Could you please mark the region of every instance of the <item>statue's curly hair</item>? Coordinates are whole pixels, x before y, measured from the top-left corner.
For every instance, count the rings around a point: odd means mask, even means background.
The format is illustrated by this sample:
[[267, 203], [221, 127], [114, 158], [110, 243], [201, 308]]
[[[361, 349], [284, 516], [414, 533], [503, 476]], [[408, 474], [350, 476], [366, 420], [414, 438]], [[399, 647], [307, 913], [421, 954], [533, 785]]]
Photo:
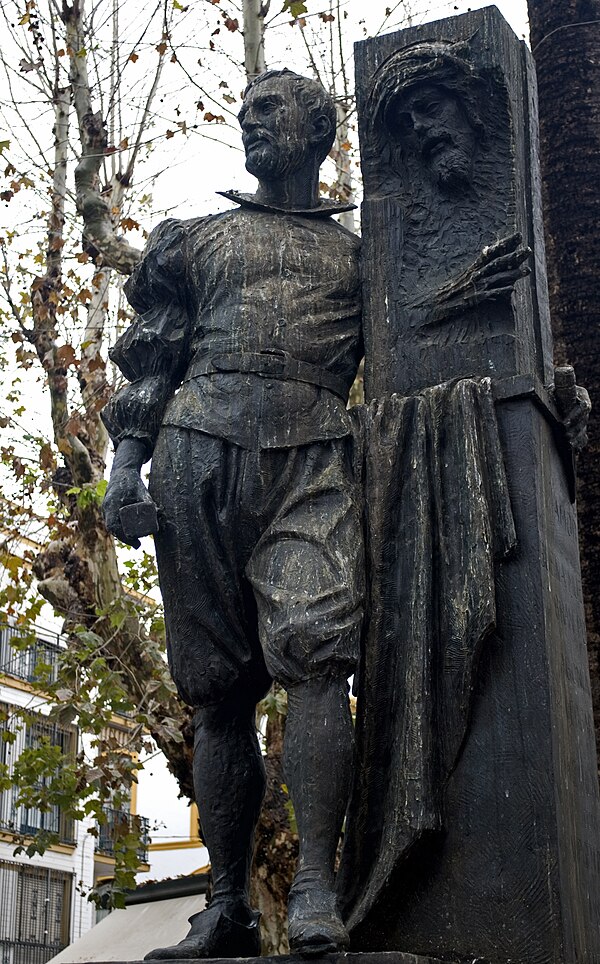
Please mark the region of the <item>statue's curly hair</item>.
[[269, 79], [279, 77], [283, 78], [289, 83], [297, 102], [306, 109], [309, 121], [314, 122], [320, 117], [324, 116], [328, 122], [328, 127], [327, 131], [316, 145], [319, 164], [327, 157], [334, 141], [337, 121], [335, 104], [332, 98], [322, 85], [318, 82], [300, 75], [286, 68], [279, 70], [268, 70], [258, 76], [249, 83], [244, 92], [244, 97], [259, 84]]

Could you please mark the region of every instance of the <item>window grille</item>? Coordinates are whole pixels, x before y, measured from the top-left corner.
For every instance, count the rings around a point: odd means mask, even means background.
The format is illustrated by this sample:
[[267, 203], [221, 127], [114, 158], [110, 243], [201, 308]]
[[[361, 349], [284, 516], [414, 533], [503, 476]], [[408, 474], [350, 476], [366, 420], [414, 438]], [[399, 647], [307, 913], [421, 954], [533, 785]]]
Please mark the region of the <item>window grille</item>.
[[[15, 787], [0, 793], [0, 828], [19, 834], [32, 835], [41, 830], [57, 833], [61, 842], [68, 843], [74, 842], [74, 822], [66, 817], [58, 806], [53, 806], [48, 810], [18, 805], [17, 801], [18, 793]], [[61, 727], [39, 715], [37, 720], [18, 729], [18, 723], [11, 719], [6, 723], [0, 723], [0, 730], [11, 729], [15, 734], [15, 742], [9, 743], [0, 738], [0, 762], [6, 764], [10, 775], [19, 756], [24, 749], [38, 746], [43, 738], [49, 739], [52, 745], [59, 746], [63, 754], [71, 757], [75, 756], [77, 743], [77, 731], [75, 727]], [[12, 708], [6, 704], [0, 704], [0, 708], [10, 714]], [[0, 964], [4, 963], [0, 957]]]
[[51, 667], [50, 674], [51, 681], [55, 681], [57, 676], [59, 655], [61, 648], [58, 636], [41, 630], [36, 630], [35, 640], [22, 649], [15, 648], [11, 642], [21, 640], [22, 635], [18, 628], [7, 624], [0, 624], [0, 673], [10, 675], [26, 681], [32, 682], [38, 678], [38, 670], [42, 665]]
[[148, 850], [150, 843], [149, 822], [147, 818], [136, 814], [132, 814], [128, 811], [118, 810], [108, 807], [102, 807], [107, 822], [97, 825], [98, 837], [96, 844], [96, 852], [111, 856], [115, 856], [116, 839], [130, 832], [136, 832], [140, 837], [140, 843], [136, 852], [139, 860], [144, 863], [148, 861]]
[[36, 867], [26, 864], [0, 860], [0, 955], [0, 964], [45, 964], [69, 943], [72, 885], [72, 875], [51, 869]]

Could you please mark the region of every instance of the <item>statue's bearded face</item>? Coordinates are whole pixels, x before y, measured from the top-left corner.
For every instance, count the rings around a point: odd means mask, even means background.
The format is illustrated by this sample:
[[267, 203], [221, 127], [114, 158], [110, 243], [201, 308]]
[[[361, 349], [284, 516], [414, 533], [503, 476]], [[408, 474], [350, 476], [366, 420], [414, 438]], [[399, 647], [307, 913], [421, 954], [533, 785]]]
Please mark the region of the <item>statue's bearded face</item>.
[[397, 98], [390, 113], [389, 124], [394, 136], [401, 142], [403, 151], [413, 153], [441, 188], [455, 189], [466, 186], [471, 180], [473, 157], [476, 141], [476, 135], [460, 102], [449, 90], [431, 83], [423, 83]]
[[238, 117], [242, 130], [242, 139], [246, 155], [246, 169], [258, 179], [273, 180], [295, 171], [304, 165], [308, 155], [313, 148], [309, 142], [310, 134], [310, 124], [307, 112], [298, 101], [290, 84], [283, 78], [271, 78], [259, 83], [248, 92]]

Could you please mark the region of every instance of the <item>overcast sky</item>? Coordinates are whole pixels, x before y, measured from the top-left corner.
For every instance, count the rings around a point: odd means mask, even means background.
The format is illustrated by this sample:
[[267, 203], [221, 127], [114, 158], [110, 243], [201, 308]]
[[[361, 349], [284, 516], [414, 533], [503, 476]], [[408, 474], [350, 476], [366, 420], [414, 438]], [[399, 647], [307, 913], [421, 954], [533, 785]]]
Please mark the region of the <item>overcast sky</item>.
[[[181, 144], [173, 160], [173, 167], [160, 176], [154, 184], [155, 208], [155, 223], [166, 215], [188, 217], [192, 214], [207, 214], [230, 206], [229, 202], [217, 197], [215, 191], [232, 187], [253, 192], [256, 181], [245, 172], [239, 131], [235, 128], [214, 130], [216, 141], [193, 135]], [[485, 0], [407, 0], [399, 4], [389, 0], [342, 0], [343, 28], [347, 41], [347, 74], [353, 75], [352, 43], [379, 32], [388, 33], [402, 28], [448, 17], [489, 5]], [[307, 73], [306, 56], [298, 37], [299, 31], [286, 19], [269, 27], [266, 36], [266, 57], [269, 68], [286, 66]], [[528, 40], [528, 26], [526, 0], [497, 0], [496, 5], [520, 38]], [[308, 0], [309, 11], [319, 10], [318, 3]], [[407, 10], [410, 10], [410, 20], [407, 24]], [[391, 16], [386, 17], [386, 10], [392, 10]]]

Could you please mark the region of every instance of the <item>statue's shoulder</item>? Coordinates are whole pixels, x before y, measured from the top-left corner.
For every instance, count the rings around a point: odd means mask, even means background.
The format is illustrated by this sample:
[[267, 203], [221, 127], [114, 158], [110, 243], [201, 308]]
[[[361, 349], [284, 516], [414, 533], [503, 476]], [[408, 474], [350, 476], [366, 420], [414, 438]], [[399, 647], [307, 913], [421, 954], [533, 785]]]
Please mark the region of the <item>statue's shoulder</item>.
[[152, 229], [148, 237], [143, 254], [144, 260], [179, 248], [184, 244], [186, 231], [183, 220], [174, 218], [170, 218], [161, 222]]
[[150, 235], [149, 240], [154, 237], [158, 238], [173, 239], [188, 235], [195, 230], [219, 217], [218, 213], [208, 215], [193, 217], [184, 219], [178, 218], [168, 218], [158, 224], [152, 231]]
[[337, 221], [332, 218], [328, 218], [324, 223], [329, 226], [332, 233], [336, 234], [339, 243], [353, 249], [357, 254], [361, 246], [361, 240], [360, 236], [345, 227]]
[[149, 238], [172, 238], [187, 234], [194, 230], [221, 218], [230, 211], [217, 213], [187, 218], [168, 218], [162, 221], [152, 229]]
[[203, 233], [210, 230], [224, 220], [228, 220], [234, 215], [239, 214], [239, 209], [228, 210], [211, 214], [189, 218], [179, 222], [183, 231], [187, 238], [193, 240], [201, 237]]
[[185, 219], [175, 218], [166, 219], [153, 228], [148, 238], [144, 251], [144, 258], [160, 256], [166, 263], [176, 257], [176, 260], [185, 259], [185, 253], [188, 243], [195, 240], [202, 231], [220, 218], [220, 214], [213, 214]]

